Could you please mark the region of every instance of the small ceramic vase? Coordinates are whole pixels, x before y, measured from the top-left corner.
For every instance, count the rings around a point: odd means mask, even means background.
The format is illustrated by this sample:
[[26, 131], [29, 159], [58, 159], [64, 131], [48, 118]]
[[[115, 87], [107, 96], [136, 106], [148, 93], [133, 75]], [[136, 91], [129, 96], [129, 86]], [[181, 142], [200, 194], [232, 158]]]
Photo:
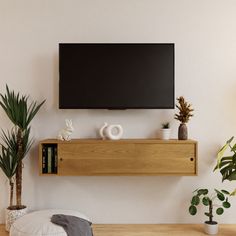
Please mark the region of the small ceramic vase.
[[187, 125], [185, 123], [181, 123], [178, 130], [178, 139], [181, 140], [187, 140], [188, 138], [188, 134]]
[[170, 138], [171, 129], [167, 128], [163, 129], [161, 129], [161, 139], [164, 140], [169, 140]]

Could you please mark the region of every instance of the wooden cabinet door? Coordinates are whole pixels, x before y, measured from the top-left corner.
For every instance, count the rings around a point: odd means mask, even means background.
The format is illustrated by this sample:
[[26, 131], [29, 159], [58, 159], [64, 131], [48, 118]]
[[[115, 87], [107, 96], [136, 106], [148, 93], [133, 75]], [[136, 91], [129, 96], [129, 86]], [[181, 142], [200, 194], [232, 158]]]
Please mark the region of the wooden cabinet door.
[[135, 146], [135, 151], [136, 155], [135, 162], [137, 166], [139, 173], [143, 174], [147, 173], [149, 175], [161, 174], [166, 175], [195, 175], [197, 171], [196, 168], [196, 149], [194, 143], [183, 143], [185, 144], [179, 143], [180, 144], [174, 143], [166, 143], [150, 144], [144, 143], [146, 144], [139, 144]]
[[156, 143], [140, 142], [135, 143], [134, 141], [126, 142], [112, 141], [114, 142], [102, 142], [62, 143], [58, 144], [58, 174], [61, 175], [163, 175], [196, 175], [196, 143], [186, 142], [188, 143], [176, 143], [160, 142]]

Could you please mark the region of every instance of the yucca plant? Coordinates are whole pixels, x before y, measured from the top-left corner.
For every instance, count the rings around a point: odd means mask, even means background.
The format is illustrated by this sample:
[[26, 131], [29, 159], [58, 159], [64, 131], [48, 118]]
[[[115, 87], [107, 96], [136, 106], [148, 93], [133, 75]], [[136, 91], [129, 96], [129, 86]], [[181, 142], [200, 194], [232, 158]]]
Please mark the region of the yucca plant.
[[13, 153], [11, 152], [9, 148], [5, 148], [4, 146], [1, 146], [0, 161], [0, 167], [8, 179], [10, 187], [10, 195], [9, 193], [10, 199], [9, 204], [9, 208], [10, 210], [13, 206], [13, 198], [14, 186], [14, 182], [13, 178], [16, 172], [17, 167], [18, 163], [17, 156]]
[[45, 100], [39, 104], [36, 102], [29, 102], [29, 97], [25, 95], [21, 95], [10, 90], [6, 84], [6, 94], [0, 94], [0, 105], [3, 109], [8, 117], [10, 119], [14, 126], [12, 130], [7, 132], [3, 132], [2, 138], [4, 143], [3, 146], [12, 154], [16, 155], [17, 162], [17, 167], [15, 172], [16, 186], [16, 204], [15, 209], [21, 209], [26, 207], [22, 205], [21, 197], [22, 195], [22, 160], [26, 155], [32, 143], [32, 139], [29, 139], [30, 131], [30, 124], [32, 120], [35, 116], [45, 101]]

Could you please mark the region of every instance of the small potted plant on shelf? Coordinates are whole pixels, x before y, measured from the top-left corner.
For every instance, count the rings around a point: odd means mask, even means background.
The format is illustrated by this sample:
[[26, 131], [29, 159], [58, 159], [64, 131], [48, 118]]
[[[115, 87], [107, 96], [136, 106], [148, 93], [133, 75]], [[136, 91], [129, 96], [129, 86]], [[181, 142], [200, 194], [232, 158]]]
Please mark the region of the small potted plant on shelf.
[[[22, 191], [22, 169], [23, 165], [22, 161], [28, 152], [32, 144], [32, 139], [29, 138], [31, 129], [30, 124], [32, 120], [35, 116], [45, 101], [44, 101], [39, 104], [36, 102], [31, 102], [29, 105], [29, 97], [24, 95], [22, 96], [18, 93], [9, 90], [8, 86], [6, 86], [6, 94], [0, 94], [0, 105], [5, 112], [7, 116], [13, 124], [13, 128], [6, 132], [2, 130], [2, 141], [1, 146], [2, 146], [0, 158], [0, 166], [3, 171], [6, 175], [9, 180], [10, 186], [10, 204], [6, 211], [6, 230], [9, 231], [11, 225], [17, 218], [26, 213], [26, 206], [22, 205], [21, 199]], [[13, 192], [14, 184], [13, 179], [15, 179], [16, 195], [16, 205], [13, 204]]]
[[177, 99], [178, 103], [180, 104], [175, 106], [179, 109], [179, 113], [176, 113], [174, 118], [177, 120], [179, 120], [181, 123], [178, 130], [178, 139], [181, 140], [187, 140], [188, 138], [188, 133], [186, 123], [188, 123], [189, 119], [193, 116], [193, 113], [191, 113], [195, 110], [191, 107], [191, 104], [187, 103], [184, 98], [185, 97], [181, 96]]
[[161, 139], [165, 140], [169, 140], [170, 138], [171, 129], [170, 128], [170, 123], [168, 122], [164, 122], [166, 123], [162, 123], [161, 135]]
[[217, 206], [216, 213], [218, 215], [222, 215], [224, 212], [224, 208], [230, 208], [231, 204], [229, 203], [228, 198], [230, 195], [229, 191], [224, 190], [218, 191], [220, 190], [214, 189], [213, 193], [209, 194], [209, 193], [208, 189], [198, 189], [193, 192], [194, 196], [192, 197], [191, 204], [189, 208], [189, 213], [192, 215], [196, 215], [197, 211], [197, 206], [202, 203], [202, 204], [208, 208], [208, 210], [204, 214], [208, 217], [208, 221], [205, 221], [204, 228], [205, 232], [212, 235], [218, 233], [218, 224], [215, 220], [214, 222], [213, 219], [214, 207]]

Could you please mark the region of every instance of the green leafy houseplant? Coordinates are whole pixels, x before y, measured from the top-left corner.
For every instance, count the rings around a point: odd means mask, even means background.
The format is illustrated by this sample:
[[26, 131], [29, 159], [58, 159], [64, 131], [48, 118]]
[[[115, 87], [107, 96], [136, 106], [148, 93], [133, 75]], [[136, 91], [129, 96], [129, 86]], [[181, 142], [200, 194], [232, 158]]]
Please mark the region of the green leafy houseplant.
[[[197, 206], [202, 203], [202, 204], [208, 208], [208, 209], [205, 213], [205, 215], [210, 219], [204, 223], [211, 224], [217, 224], [217, 222], [213, 221], [213, 210], [214, 206], [217, 206], [216, 213], [216, 214], [221, 215], [224, 213], [224, 208], [230, 208], [231, 204], [229, 203], [228, 198], [230, 195], [229, 191], [224, 190], [218, 191], [220, 190], [215, 189], [213, 193], [209, 195], [209, 190], [207, 189], [198, 189], [193, 192], [194, 196], [192, 197], [191, 204], [189, 208], [189, 213], [192, 215], [196, 215], [197, 211]], [[216, 201], [220, 202], [218, 203], [220, 204], [216, 204]]]
[[162, 129], [169, 129], [170, 127], [170, 123], [168, 122], [164, 122], [166, 123], [162, 123]]
[[162, 123], [162, 129], [160, 131], [162, 141], [163, 140], [169, 140], [170, 138], [171, 129], [170, 128], [170, 123], [168, 122], [164, 122], [166, 123]]
[[[219, 151], [217, 155], [217, 163], [214, 169], [214, 171], [218, 169], [219, 169], [222, 176], [222, 181], [226, 180], [233, 181], [231, 180], [236, 180], [236, 144], [232, 144], [234, 137], [231, 137]], [[224, 156], [226, 151], [230, 152], [229, 153], [228, 155]], [[236, 191], [232, 194], [233, 196], [236, 192]]]
[[[12, 122], [14, 127], [8, 132], [2, 131], [2, 147], [0, 159], [0, 166], [1, 168], [8, 178], [10, 183], [11, 188], [10, 193], [10, 205], [9, 207], [11, 210], [16, 209], [16, 210], [26, 208], [22, 203], [21, 199], [22, 193], [22, 160], [26, 155], [30, 148], [32, 144], [32, 139], [29, 138], [30, 132], [30, 124], [32, 120], [35, 116], [45, 101], [44, 101], [39, 104], [36, 102], [29, 102], [29, 97], [9, 90], [8, 86], [6, 84], [6, 94], [0, 94], [0, 105], [3, 109], [10, 120]], [[16, 205], [13, 205], [12, 199], [14, 182], [13, 184], [13, 177], [15, 177], [16, 187]]]
[[8, 179], [10, 187], [10, 195], [9, 193], [10, 199], [10, 203], [9, 208], [12, 208], [13, 206], [13, 199], [14, 183], [14, 179], [13, 179], [16, 172], [17, 167], [18, 163], [17, 156], [11, 153], [10, 149], [3, 146], [1, 146], [0, 161], [0, 167]]

